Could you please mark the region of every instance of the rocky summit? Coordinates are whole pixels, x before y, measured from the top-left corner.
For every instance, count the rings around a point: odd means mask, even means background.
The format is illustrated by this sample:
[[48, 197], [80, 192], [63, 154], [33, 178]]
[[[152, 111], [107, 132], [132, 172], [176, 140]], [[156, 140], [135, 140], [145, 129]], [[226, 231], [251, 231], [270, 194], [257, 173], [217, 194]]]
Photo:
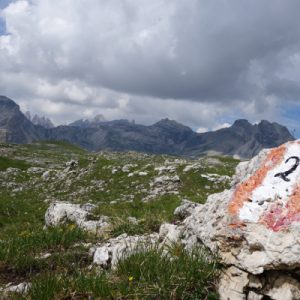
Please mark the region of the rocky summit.
[[4, 142], [23, 143], [45, 140], [66, 141], [92, 151], [110, 150], [115, 151], [135, 151], [153, 154], [167, 154], [194, 157], [212, 153], [226, 155], [237, 155], [242, 158], [250, 158], [257, 154], [261, 149], [276, 147], [283, 143], [294, 139], [286, 127], [279, 124], [262, 121], [258, 124], [252, 125], [246, 120], [238, 120], [230, 127], [211, 132], [201, 133], [196, 133], [188, 127], [173, 120], [164, 119], [150, 126], [139, 125], [125, 120], [106, 121], [101, 114], [90, 120], [78, 120], [67, 126], [60, 126], [53, 128], [47, 119], [35, 118], [34, 123], [29, 120], [20, 110], [18, 105], [7, 97], [0, 96], [0, 140]]

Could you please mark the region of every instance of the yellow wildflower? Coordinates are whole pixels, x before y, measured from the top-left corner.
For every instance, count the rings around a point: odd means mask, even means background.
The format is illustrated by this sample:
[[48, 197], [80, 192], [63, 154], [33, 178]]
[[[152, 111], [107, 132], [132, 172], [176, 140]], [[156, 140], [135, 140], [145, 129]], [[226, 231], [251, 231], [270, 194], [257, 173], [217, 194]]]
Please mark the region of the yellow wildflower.
[[73, 230], [77, 227], [76, 226], [75, 224], [70, 224], [68, 227], [68, 229], [72, 231]]
[[128, 279], [130, 282], [133, 281], [134, 277], [133, 276], [129, 276]]
[[22, 237], [27, 237], [31, 235], [29, 231], [25, 230], [26, 231], [23, 231], [18, 235]]

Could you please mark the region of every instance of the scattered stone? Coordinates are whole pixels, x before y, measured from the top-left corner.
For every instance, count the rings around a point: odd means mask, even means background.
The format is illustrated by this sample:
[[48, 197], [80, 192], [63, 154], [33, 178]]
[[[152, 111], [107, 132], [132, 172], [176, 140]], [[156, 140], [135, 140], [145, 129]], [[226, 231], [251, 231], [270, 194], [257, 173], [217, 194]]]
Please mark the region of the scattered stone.
[[212, 181], [216, 183], [228, 182], [231, 181], [231, 177], [230, 177], [226, 175], [222, 175], [224, 176], [217, 174], [209, 173], [207, 174], [201, 174], [201, 177], [205, 178], [210, 181]]
[[44, 173], [45, 169], [40, 167], [31, 167], [27, 169], [27, 173], [30, 174], [40, 174]]
[[49, 179], [50, 177], [51, 172], [52, 171], [48, 170], [46, 171], [42, 174], [42, 178], [45, 180]]
[[160, 175], [166, 173], [175, 173], [176, 171], [176, 166], [172, 165], [166, 165], [168, 166], [163, 165], [165, 166], [156, 167], [155, 170], [156, 171], [158, 171], [158, 175]]
[[5, 172], [6, 174], [10, 174], [17, 175], [21, 170], [17, 168], [14, 168], [10, 167], [8, 168], [7, 168]]
[[149, 174], [146, 172], [138, 172], [138, 175], [141, 176], [147, 176]]
[[183, 173], [185, 173], [189, 172], [193, 170], [198, 170], [202, 167], [201, 163], [198, 162], [191, 165], [187, 165], [183, 170]]
[[122, 172], [127, 173], [129, 173], [131, 169], [136, 167], [139, 165], [135, 164], [127, 164], [122, 167]]
[[167, 182], [180, 182], [180, 179], [178, 175], [172, 176], [173, 177], [169, 176], [163, 175], [165, 176], [156, 177], [154, 180], [154, 184], [163, 184]]
[[98, 247], [94, 247], [90, 249], [90, 252], [93, 256], [93, 263], [98, 265], [104, 268], [109, 268], [107, 267], [115, 268], [119, 260], [123, 258], [127, 257], [137, 251], [143, 250], [149, 248], [157, 243], [159, 239], [159, 235], [156, 233], [152, 233], [154, 234], [139, 236], [128, 236], [127, 234], [123, 234], [114, 239], [110, 239], [109, 241]]
[[78, 166], [78, 161], [74, 160], [72, 160], [70, 161], [65, 164], [66, 167], [63, 172], [66, 173], [68, 173], [76, 170]]
[[174, 212], [174, 215], [180, 217], [178, 218], [184, 219], [191, 215], [193, 212], [194, 214], [195, 209], [202, 205], [188, 200], [187, 199], [183, 199], [180, 205], [180, 206], [177, 207]]
[[51, 256], [51, 253], [43, 253], [45, 254], [41, 254], [35, 257], [38, 259], [46, 259]]
[[117, 168], [113, 168], [111, 172], [113, 173], [111, 174], [115, 174], [119, 171], [118, 170]]
[[53, 202], [47, 210], [45, 216], [45, 222], [46, 226], [57, 226], [65, 223], [68, 221], [76, 223], [78, 227], [82, 228], [84, 230], [95, 233], [101, 233], [106, 230], [109, 225], [109, 218], [105, 216], [101, 216], [98, 220], [88, 220], [89, 215], [91, 210], [95, 208], [95, 206], [91, 204], [83, 204], [85, 205], [66, 203], [68, 202]]
[[31, 285], [32, 284], [24, 282], [16, 285], [12, 285], [11, 283], [5, 286], [4, 288], [0, 289], [0, 292], [4, 294], [2, 295], [7, 295], [9, 293], [15, 293], [26, 294], [28, 291]]

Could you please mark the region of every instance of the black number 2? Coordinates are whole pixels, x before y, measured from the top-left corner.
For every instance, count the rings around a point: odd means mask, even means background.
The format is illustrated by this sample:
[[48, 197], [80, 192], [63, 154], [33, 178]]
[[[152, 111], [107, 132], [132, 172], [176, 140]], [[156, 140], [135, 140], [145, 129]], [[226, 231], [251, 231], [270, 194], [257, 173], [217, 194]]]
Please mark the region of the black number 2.
[[299, 165], [300, 160], [299, 157], [295, 156], [292, 156], [288, 158], [285, 162], [286, 164], [289, 160], [294, 159], [295, 161], [295, 162], [293, 166], [288, 170], [287, 171], [278, 173], [273, 176], [275, 177], [279, 177], [285, 181], [289, 182], [290, 180], [287, 176], [294, 172], [297, 168]]

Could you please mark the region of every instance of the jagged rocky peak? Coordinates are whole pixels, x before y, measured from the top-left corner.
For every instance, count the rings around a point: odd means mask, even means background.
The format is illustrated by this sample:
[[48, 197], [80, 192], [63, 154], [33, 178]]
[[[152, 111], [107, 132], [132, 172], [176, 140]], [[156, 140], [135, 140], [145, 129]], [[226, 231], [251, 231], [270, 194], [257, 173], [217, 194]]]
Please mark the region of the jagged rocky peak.
[[33, 124], [43, 126], [41, 127], [48, 128], [54, 128], [54, 125], [50, 119], [44, 116], [41, 117], [36, 114], [35, 114], [31, 121], [32, 121]]
[[254, 126], [246, 119], [239, 119], [235, 121], [232, 126], [233, 127], [248, 128]]
[[272, 122], [272, 123], [266, 120], [262, 120], [258, 125], [259, 128], [263, 130], [264, 129], [272, 129], [278, 131], [282, 131], [286, 132], [290, 134], [290, 133], [286, 127], [279, 124], [275, 122]]
[[102, 114], [98, 114], [92, 118], [84, 119], [80, 119], [73, 122], [68, 125], [78, 127], [85, 128], [94, 127], [101, 123], [105, 122], [107, 121], [103, 115]]
[[35, 125], [38, 125], [43, 127], [47, 129], [53, 128], [55, 127], [51, 120], [48, 118], [44, 116], [39, 116], [36, 114], [32, 117], [31, 118], [31, 114], [28, 110], [25, 114], [26, 118], [30, 121]]

